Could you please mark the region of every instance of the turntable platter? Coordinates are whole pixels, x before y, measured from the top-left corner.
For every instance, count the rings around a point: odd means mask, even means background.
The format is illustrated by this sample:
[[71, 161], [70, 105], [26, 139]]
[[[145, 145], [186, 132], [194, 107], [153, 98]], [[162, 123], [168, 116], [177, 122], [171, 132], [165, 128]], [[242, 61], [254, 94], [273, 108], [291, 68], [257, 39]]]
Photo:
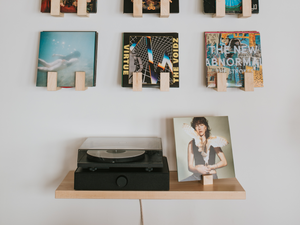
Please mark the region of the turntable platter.
[[131, 162], [139, 160], [143, 158], [144, 158], [145, 152], [146, 151], [136, 150], [129, 151], [127, 150], [114, 150], [108, 149], [110, 150], [88, 150], [87, 153], [88, 159], [99, 162], [110, 162], [114, 163], [121, 162]]

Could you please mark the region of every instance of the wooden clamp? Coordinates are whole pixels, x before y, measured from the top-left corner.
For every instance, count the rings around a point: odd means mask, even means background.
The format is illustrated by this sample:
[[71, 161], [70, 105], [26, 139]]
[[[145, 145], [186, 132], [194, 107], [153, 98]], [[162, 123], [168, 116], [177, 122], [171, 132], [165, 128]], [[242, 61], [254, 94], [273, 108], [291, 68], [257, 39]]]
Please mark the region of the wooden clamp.
[[133, 75], [133, 81], [132, 83], [133, 87], [133, 91], [139, 92], [142, 91], [142, 73], [140, 72], [134, 72]]
[[244, 77], [244, 87], [242, 88], [241, 89], [248, 92], [253, 91], [254, 91], [254, 76], [253, 72], [245, 72]]
[[168, 92], [170, 87], [170, 73], [168, 72], [164, 72], [160, 73], [160, 90], [163, 92]]
[[51, 5], [50, 14], [52, 16], [60, 17], [64, 17], [64, 14], [60, 12], [60, 0], [51, 0], [51, 4], [49, 5]]
[[[239, 15], [239, 18], [248, 18], [252, 16], [252, 0], [242, 0], [242, 14]], [[226, 11], [225, 0], [216, 0], [216, 14], [213, 15], [214, 18], [221, 18], [225, 16], [226, 15]]]
[[202, 178], [201, 182], [202, 184], [203, 185], [213, 185], [213, 175], [203, 175], [201, 176]]
[[160, 0], [161, 5], [160, 6], [161, 10], [160, 8], [160, 17], [163, 18], [168, 18], [170, 14], [170, 0]]
[[[225, 73], [217, 73], [217, 87], [215, 88], [214, 89], [219, 92], [226, 92], [227, 90], [227, 74]], [[245, 72], [244, 77], [244, 87], [242, 88], [241, 89], [248, 92], [250, 91], [254, 91], [254, 76], [253, 72]]]
[[58, 87], [57, 86], [57, 72], [48, 72], [47, 75], [47, 90], [50, 91], [56, 91], [62, 89]]
[[252, 16], [252, 0], [242, 0], [242, 14], [239, 15], [239, 18], [248, 18]]
[[77, 5], [77, 15], [83, 17], [89, 17], [89, 13], [87, 13], [87, 0], [78, 0]]
[[227, 75], [228, 77], [227, 73], [217, 73], [217, 87], [215, 89], [216, 91], [221, 92], [226, 92], [227, 90]]
[[213, 18], [220, 18], [225, 17], [226, 9], [225, 4], [225, 0], [216, 0], [216, 14], [213, 15]]
[[75, 79], [75, 90], [78, 91], [83, 91], [87, 90], [87, 88], [85, 84], [85, 76], [86, 78], [85, 72], [76, 72]]
[[143, 17], [143, 11], [142, 4], [142, 0], [132, 0], [133, 2], [133, 17]]

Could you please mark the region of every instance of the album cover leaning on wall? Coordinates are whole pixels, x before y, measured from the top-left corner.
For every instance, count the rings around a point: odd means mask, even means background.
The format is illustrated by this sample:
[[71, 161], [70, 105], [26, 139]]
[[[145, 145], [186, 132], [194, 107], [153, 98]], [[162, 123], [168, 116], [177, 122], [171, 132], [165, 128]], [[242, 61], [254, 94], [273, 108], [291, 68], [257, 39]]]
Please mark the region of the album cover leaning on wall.
[[234, 165], [230, 132], [229, 125], [229, 121], [227, 116], [220, 117], [198, 117], [178, 118], [174, 118], [174, 127], [176, 148], [176, 152], [178, 176], [178, 182], [201, 180], [201, 175], [212, 174], [214, 179], [232, 178], [235, 177]]

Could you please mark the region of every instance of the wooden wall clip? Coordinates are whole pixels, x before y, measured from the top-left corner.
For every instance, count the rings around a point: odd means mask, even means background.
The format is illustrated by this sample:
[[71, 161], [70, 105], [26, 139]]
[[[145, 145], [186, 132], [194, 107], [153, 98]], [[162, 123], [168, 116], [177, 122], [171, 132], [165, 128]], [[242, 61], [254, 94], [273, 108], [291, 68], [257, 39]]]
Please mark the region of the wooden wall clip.
[[89, 17], [89, 13], [87, 11], [87, 0], [78, 0], [77, 5], [77, 15], [83, 17]]
[[132, 0], [133, 2], [133, 17], [143, 17], [143, 11], [142, 4], [142, 0]]
[[245, 72], [244, 77], [244, 87], [242, 88], [241, 89], [248, 92], [253, 91], [254, 91], [254, 73], [252, 72]]
[[83, 91], [87, 90], [85, 79], [86, 75], [85, 72], [76, 72], [75, 79], [75, 90], [78, 91]]
[[142, 91], [142, 73], [140, 72], [134, 72], [133, 75], [133, 81], [132, 83], [133, 87], [133, 91], [139, 92]]
[[201, 181], [202, 185], [213, 185], [213, 175], [202, 175], [202, 180]]
[[226, 12], [225, 1], [226, 0], [216, 0], [216, 14], [213, 15], [213, 18], [220, 18], [225, 17]]
[[248, 18], [252, 16], [252, 0], [242, 0], [242, 14], [239, 15], [239, 18]]
[[50, 91], [56, 91], [62, 89], [58, 87], [57, 86], [57, 72], [48, 72], [47, 75], [47, 90]]
[[170, 14], [170, 0], [160, 0], [161, 4], [160, 9], [160, 17], [163, 18], [168, 18]]
[[51, 0], [51, 4], [50, 4], [51, 6], [50, 11], [50, 15], [53, 16], [60, 17], [64, 17], [64, 14], [60, 12], [60, 0]]
[[170, 73], [168, 72], [164, 72], [160, 73], [160, 91], [164, 92], [168, 92], [170, 88]]
[[217, 83], [217, 87], [215, 89], [216, 91], [221, 92], [226, 92], [227, 90], [227, 75], [228, 77], [227, 73], [217, 73], [217, 78], [216, 76]]

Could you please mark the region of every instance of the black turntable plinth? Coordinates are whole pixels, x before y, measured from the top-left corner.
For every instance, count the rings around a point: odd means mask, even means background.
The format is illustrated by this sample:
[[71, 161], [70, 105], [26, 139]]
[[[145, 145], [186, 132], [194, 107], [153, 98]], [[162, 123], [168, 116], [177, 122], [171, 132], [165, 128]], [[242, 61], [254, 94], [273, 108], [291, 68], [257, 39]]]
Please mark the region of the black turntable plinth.
[[147, 172], [144, 168], [111, 168], [106, 170], [104, 169], [99, 169], [93, 172], [88, 169], [84, 169], [79, 167], [75, 172], [74, 187], [75, 190], [137, 190], [145, 190], [154, 191], [169, 190], [169, 170], [167, 161], [167, 157], [163, 157], [163, 168], [154, 168], [151, 172]]

